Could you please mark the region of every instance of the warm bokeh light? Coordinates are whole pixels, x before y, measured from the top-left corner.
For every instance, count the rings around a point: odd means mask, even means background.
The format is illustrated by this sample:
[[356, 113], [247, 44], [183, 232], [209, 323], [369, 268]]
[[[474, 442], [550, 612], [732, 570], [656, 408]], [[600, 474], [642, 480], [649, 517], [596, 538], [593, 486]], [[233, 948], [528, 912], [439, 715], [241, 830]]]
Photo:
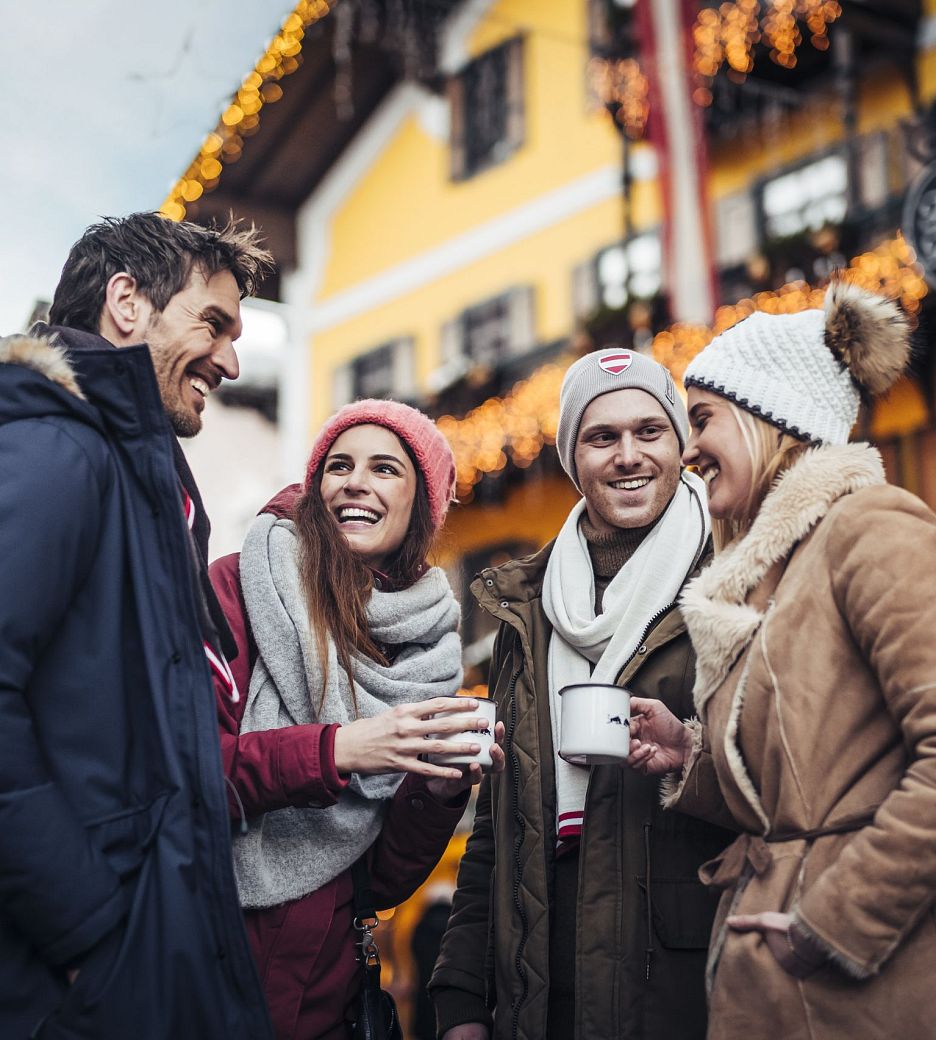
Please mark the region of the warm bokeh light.
[[[486, 474], [501, 471], [509, 463], [525, 469], [537, 458], [544, 446], [555, 442], [561, 380], [574, 356], [570, 355], [540, 367], [502, 397], [491, 397], [459, 419], [448, 415], [438, 419], [438, 425], [452, 446], [456, 458], [458, 499], [471, 502], [474, 487]], [[773, 313], [793, 313], [811, 307], [822, 307], [825, 290], [797, 281], [717, 309], [712, 327], [677, 323], [658, 333], [651, 342], [654, 359], [667, 366], [679, 386], [688, 363], [713, 337], [757, 310]], [[854, 258], [841, 276], [865, 288], [896, 299], [909, 315], [916, 315], [929, 289], [910, 246], [901, 234]]]
[[[826, 289], [812, 287], [801, 281], [794, 281], [774, 290], [762, 292], [734, 304], [718, 308], [712, 328], [678, 324], [657, 334], [652, 343], [653, 357], [669, 369], [675, 380], [680, 384], [688, 362], [717, 334], [724, 331], [757, 310], [773, 314], [793, 313], [809, 308], [822, 307]], [[911, 247], [900, 233], [895, 238], [883, 242], [875, 248], [852, 259], [847, 270], [842, 272], [843, 278], [868, 290], [896, 299], [910, 316], [916, 316], [929, 289]]]
[[[712, 79], [723, 65], [727, 65], [733, 78], [742, 78], [754, 68], [753, 54], [755, 46], [762, 41], [768, 49], [771, 60], [783, 68], [793, 68], [797, 63], [796, 51], [803, 41], [803, 26], [808, 30], [810, 42], [817, 50], [828, 50], [828, 26], [841, 16], [842, 8], [836, 0], [755, 0], [733, 0], [714, 7], [705, 7], [698, 13], [693, 31], [695, 53], [694, 66], [698, 75]], [[701, 92], [695, 100], [702, 105], [712, 104], [710, 98]]]
[[207, 135], [198, 154], [180, 179], [175, 184], [160, 208], [161, 213], [173, 220], [183, 220], [186, 215], [186, 204], [195, 202], [204, 192], [213, 190], [217, 186], [225, 164], [236, 162], [241, 157], [243, 138], [257, 131], [262, 106], [279, 100], [284, 92], [277, 81], [299, 68], [302, 44], [306, 28], [328, 14], [334, 0], [300, 0], [293, 11], [283, 20], [280, 31], [270, 42], [265, 53], [246, 77], [222, 114], [214, 131]]
[[501, 471], [509, 460], [521, 468], [529, 466], [539, 454], [545, 444], [554, 443], [558, 418], [559, 390], [564, 372], [573, 359], [569, 356], [560, 361], [543, 365], [528, 378], [519, 382], [503, 397], [490, 398], [460, 419], [445, 415], [438, 420], [439, 427], [451, 444], [456, 457], [457, 479], [457, 494], [460, 500], [470, 500], [473, 486], [486, 474]]
[[614, 118], [631, 139], [639, 140], [643, 135], [649, 114], [649, 82], [636, 59], [605, 59], [595, 57], [588, 64], [588, 78], [592, 89], [603, 104], [614, 110]]

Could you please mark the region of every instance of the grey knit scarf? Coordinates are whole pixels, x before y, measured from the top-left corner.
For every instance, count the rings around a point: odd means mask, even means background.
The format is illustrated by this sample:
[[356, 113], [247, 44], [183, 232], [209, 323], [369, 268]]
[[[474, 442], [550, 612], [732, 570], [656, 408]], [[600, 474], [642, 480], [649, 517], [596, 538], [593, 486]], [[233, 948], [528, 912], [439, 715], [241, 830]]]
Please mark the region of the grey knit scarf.
[[[320, 711], [323, 670], [300, 587], [297, 560], [297, 543], [293, 522], [262, 513], [250, 527], [240, 558], [240, 577], [246, 608], [258, 652], [250, 683], [240, 732], [255, 732], [308, 723], [349, 723], [356, 718], [347, 676], [339, 663], [333, 642], [328, 642], [328, 678]], [[269, 812], [249, 822], [248, 833], [234, 838], [234, 860], [241, 904], [246, 908], [268, 907], [297, 899], [321, 887], [353, 864], [377, 838], [387, 802], [402, 781], [402, 774], [354, 776], [336, 804], [328, 808], [287, 808]], [[430, 568], [412, 587], [396, 592], [373, 591], [368, 607], [369, 628], [374, 640], [397, 651], [389, 667], [356, 654], [353, 660], [357, 717], [372, 717], [395, 705], [457, 692], [462, 680], [460, 640], [457, 631], [461, 612], [442, 569]]]

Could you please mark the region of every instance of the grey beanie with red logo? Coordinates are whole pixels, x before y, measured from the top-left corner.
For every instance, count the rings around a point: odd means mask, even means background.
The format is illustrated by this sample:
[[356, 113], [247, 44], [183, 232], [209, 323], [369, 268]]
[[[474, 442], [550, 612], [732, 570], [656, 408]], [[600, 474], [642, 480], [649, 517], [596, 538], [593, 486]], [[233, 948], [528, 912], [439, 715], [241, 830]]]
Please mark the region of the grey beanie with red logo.
[[624, 389], [644, 390], [657, 400], [672, 423], [682, 452], [688, 439], [689, 423], [685, 406], [667, 369], [647, 356], [631, 350], [606, 348], [588, 354], [573, 363], [565, 374], [560, 393], [560, 406], [556, 443], [562, 467], [580, 492], [574, 458], [575, 446], [584, 412], [593, 400], [601, 395]]

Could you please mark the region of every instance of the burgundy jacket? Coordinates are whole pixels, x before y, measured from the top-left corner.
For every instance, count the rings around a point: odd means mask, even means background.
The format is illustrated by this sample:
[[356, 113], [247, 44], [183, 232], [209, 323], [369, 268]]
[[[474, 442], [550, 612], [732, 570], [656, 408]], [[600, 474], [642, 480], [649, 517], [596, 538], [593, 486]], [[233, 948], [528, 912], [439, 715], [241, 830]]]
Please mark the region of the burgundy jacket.
[[[358, 968], [355, 958], [350, 870], [346, 871], [320, 889], [283, 906], [245, 912], [247, 928], [279, 1040], [348, 1040], [347, 1016], [358, 990]], [[230, 666], [241, 697], [235, 702], [219, 682], [215, 683], [224, 771], [228, 781], [228, 804], [232, 822], [289, 806], [327, 808], [335, 803], [348, 782], [337, 771], [334, 760], [335, 725], [311, 724], [240, 735], [239, 729], [256, 652], [239, 583], [238, 553], [218, 559], [210, 568], [211, 580], [238, 646], [238, 655]], [[404, 901], [422, 884], [442, 855], [465, 806], [467, 795], [452, 806], [442, 804], [429, 793], [423, 779], [412, 774], [405, 778], [389, 806], [381, 832], [367, 854], [377, 909], [387, 909]], [[288, 516], [299, 487], [294, 484], [275, 497], [262, 511]]]

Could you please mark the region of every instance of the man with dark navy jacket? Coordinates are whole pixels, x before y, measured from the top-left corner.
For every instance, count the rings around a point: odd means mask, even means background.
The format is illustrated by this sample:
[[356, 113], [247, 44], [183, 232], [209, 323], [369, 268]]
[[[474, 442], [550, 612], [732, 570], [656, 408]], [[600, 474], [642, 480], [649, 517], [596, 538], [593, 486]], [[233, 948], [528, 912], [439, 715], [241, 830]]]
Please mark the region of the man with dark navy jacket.
[[270, 1037], [271, 1031], [243, 928], [231, 866], [229, 828], [210, 671], [230, 676], [225, 657], [237, 652], [206, 575], [208, 521], [177, 439], [199, 432], [206, 395], [239, 372], [233, 344], [241, 332], [240, 304], [271, 265], [253, 230], [204, 228], [137, 213], [90, 227], [70, 253], [52, 303], [51, 324], [0, 342], [0, 1036], [7, 1040], [81, 1038], [100, 1040], [227, 1040]]

